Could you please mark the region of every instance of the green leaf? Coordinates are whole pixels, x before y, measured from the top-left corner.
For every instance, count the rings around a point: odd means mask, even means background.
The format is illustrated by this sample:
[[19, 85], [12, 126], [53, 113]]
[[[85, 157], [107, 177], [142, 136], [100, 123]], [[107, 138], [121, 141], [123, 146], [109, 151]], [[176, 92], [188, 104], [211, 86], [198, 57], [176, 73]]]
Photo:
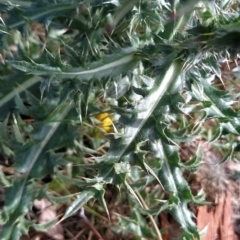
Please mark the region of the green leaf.
[[[12, 12], [16, 14], [15, 18], [11, 18], [6, 22], [7, 26], [11, 29], [20, 28], [28, 22], [26, 21], [38, 21], [40, 20], [49, 18], [49, 17], [61, 15], [65, 13], [69, 13], [69, 11], [74, 11], [78, 5], [77, 4], [63, 3], [59, 2], [54, 4], [48, 4], [50, 3], [40, 6], [36, 6], [35, 8], [34, 3], [31, 8], [19, 8], [20, 11], [14, 11], [16, 12], [13, 11], [18, 9], [11, 8]], [[37, 14], [35, 13], [36, 9], [38, 10]]]
[[17, 240], [20, 238], [21, 234], [28, 231], [29, 225], [24, 217], [29, 211], [32, 206], [34, 199], [36, 199], [38, 195], [38, 189], [31, 184], [31, 182], [26, 182], [25, 176], [17, 179], [13, 182], [12, 186], [6, 189], [6, 195], [5, 200], [7, 201], [1, 214], [3, 219], [5, 223], [2, 228], [1, 239], [8, 240], [12, 239]]
[[227, 161], [231, 160], [232, 154], [233, 156], [234, 151], [237, 146], [237, 144], [235, 141], [233, 144], [232, 143], [228, 152], [219, 163], [220, 164], [227, 162]]
[[96, 158], [96, 161], [101, 162], [101, 161], [112, 162], [118, 161], [123, 156], [125, 152], [132, 143], [141, 129], [145, 123], [149, 118], [157, 106], [159, 102], [164, 94], [168, 89], [174, 83], [178, 77], [178, 74], [181, 67], [178, 63], [173, 63], [166, 72], [163, 78], [161, 79], [159, 85], [155, 87], [153, 91], [138, 104], [135, 108], [136, 115], [134, 120], [128, 123], [124, 128], [124, 138], [121, 139], [121, 141], [117, 140], [117, 151], [113, 147], [109, 150], [107, 154], [101, 158]]
[[69, 206], [64, 215], [62, 218], [62, 220], [63, 220], [71, 216], [77, 212], [78, 210], [82, 208], [84, 204], [85, 204], [91, 199], [95, 196], [96, 192], [94, 189], [90, 189], [82, 192], [78, 195], [75, 201]]
[[97, 191], [95, 195], [95, 198], [98, 200], [105, 210], [108, 216], [109, 219], [110, 217], [109, 212], [106, 201], [104, 197], [105, 193], [105, 191], [102, 184], [98, 184], [98, 183], [92, 186], [95, 188], [96, 188]]
[[155, 151], [162, 152], [163, 156], [163, 165], [159, 172], [158, 176], [161, 181], [165, 189], [173, 194], [175, 200], [174, 201], [169, 209], [170, 212], [173, 216], [181, 225], [184, 231], [184, 234], [189, 234], [190, 239], [194, 239], [193, 235], [199, 239], [199, 234], [196, 226], [192, 219], [192, 214], [188, 208], [187, 205], [189, 201], [194, 201], [191, 191], [185, 179], [183, 178], [182, 173], [179, 167], [179, 157], [177, 151], [177, 147], [168, 145], [158, 140], [154, 140], [156, 141], [151, 144], [155, 145], [154, 147]]
[[89, 80], [95, 78], [95, 77], [100, 78], [109, 76], [113, 77], [123, 73], [127, 74], [127, 71], [133, 69], [137, 62], [134, 55], [137, 51], [131, 48], [126, 49], [122, 49], [120, 53], [113, 55], [105, 56], [101, 62], [94, 62], [88, 65], [88, 69], [70, 67], [68, 66], [63, 66], [60, 63], [57, 68], [56, 66], [53, 67], [46, 64], [39, 64], [32, 61], [30, 62], [13, 60], [8, 62], [11, 66], [21, 71], [31, 74], [42, 76], [53, 76], [57, 78], [63, 79], [65, 78], [79, 80]]
[[30, 173], [36, 162], [44, 149], [44, 148], [53, 135], [54, 133], [60, 125], [60, 121], [54, 122], [55, 121], [61, 119], [62, 119], [67, 115], [70, 110], [72, 106], [72, 104], [68, 104], [61, 110], [63, 111], [58, 113], [60, 114], [56, 114], [55, 119], [52, 119], [53, 122], [51, 122], [43, 127], [41, 131], [34, 135], [35, 139], [43, 140], [41, 141], [30, 148], [25, 157], [25, 161], [20, 163], [16, 162], [15, 165], [17, 170], [22, 173]]

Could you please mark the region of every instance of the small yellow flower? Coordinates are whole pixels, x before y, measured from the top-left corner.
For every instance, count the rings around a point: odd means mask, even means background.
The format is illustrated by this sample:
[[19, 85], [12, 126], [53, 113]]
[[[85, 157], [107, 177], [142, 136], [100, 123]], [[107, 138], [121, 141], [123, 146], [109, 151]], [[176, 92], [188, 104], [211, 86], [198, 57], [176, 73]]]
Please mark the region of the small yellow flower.
[[[114, 132], [113, 129], [113, 123], [112, 118], [109, 114], [109, 113], [104, 112], [106, 113], [102, 113], [95, 116], [95, 118], [101, 122], [102, 123], [96, 126], [101, 129], [102, 129], [106, 132], [108, 133], [112, 133]], [[102, 135], [98, 128], [96, 131], [98, 136], [101, 137], [102, 137]]]

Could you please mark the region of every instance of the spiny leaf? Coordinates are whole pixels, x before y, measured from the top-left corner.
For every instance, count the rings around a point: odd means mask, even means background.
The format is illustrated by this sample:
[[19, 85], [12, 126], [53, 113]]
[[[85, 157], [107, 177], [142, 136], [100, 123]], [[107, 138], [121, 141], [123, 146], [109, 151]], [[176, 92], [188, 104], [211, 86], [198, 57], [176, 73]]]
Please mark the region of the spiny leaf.
[[171, 146], [161, 142], [160, 140], [155, 140], [156, 148], [164, 154], [163, 165], [159, 172], [159, 177], [163, 185], [167, 191], [171, 192], [177, 201], [171, 205], [171, 207], [169, 210], [173, 216], [181, 225], [185, 233], [189, 235], [190, 239], [194, 239], [193, 235], [199, 239], [199, 234], [196, 226], [192, 219], [192, 215], [187, 206], [187, 202], [195, 200], [191, 193], [191, 191], [185, 179], [183, 178], [182, 173], [179, 167], [179, 158], [176, 150], [177, 150], [175, 146]]
[[156, 86], [152, 92], [148, 96], [141, 100], [139, 104], [135, 107], [136, 115], [135, 119], [127, 124], [124, 129], [124, 138], [119, 141], [118, 139], [118, 150], [111, 148], [106, 155], [101, 158], [96, 158], [97, 161], [104, 161], [108, 162], [117, 161], [122, 157], [127, 149], [132, 143], [143, 126], [144, 124], [149, 118], [161, 99], [163, 95], [168, 89], [175, 82], [178, 77], [178, 72], [181, 67], [178, 63], [173, 63], [166, 72], [159, 86]]
[[82, 192], [78, 195], [75, 201], [69, 206], [64, 215], [62, 218], [62, 220], [63, 220], [71, 216], [77, 212], [78, 210], [82, 208], [84, 204], [85, 204], [91, 199], [95, 196], [96, 192], [94, 189], [90, 189]]
[[105, 56], [101, 62], [95, 62], [88, 65], [88, 69], [79, 68], [75, 68], [67, 66], [62, 66], [62, 63], [59, 67], [54, 66], [54, 67], [44, 64], [38, 64], [32, 61], [30, 62], [13, 60], [8, 62], [11, 66], [21, 71], [31, 74], [42, 76], [53, 76], [57, 78], [64, 79], [64, 78], [80, 80], [88, 80], [92, 79], [96, 77], [99, 78], [111, 76], [111, 77], [116, 76], [120, 74], [125, 74], [136, 65], [136, 58], [134, 57], [135, 51], [134, 49], [122, 49], [122, 52], [114, 55]]
[[69, 3], [65, 3], [57, 2], [59, 3], [52, 4], [42, 5], [42, 7], [38, 6], [37, 9], [37, 15], [36, 13], [36, 9], [33, 4], [32, 9], [26, 8], [21, 8], [21, 7], [18, 9], [13, 7], [9, 12], [11, 15], [11, 12], [15, 14], [15, 18], [10, 18], [6, 23], [8, 27], [8, 28], [13, 29], [20, 28], [28, 22], [25, 20], [34, 21], [40, 21], [44, 19], [46, 19], [52, 16], [56, 16], [61, 15], [65, 13], [69, 13], [69, 11], [74, 11], [78, 5], [76, 4]]

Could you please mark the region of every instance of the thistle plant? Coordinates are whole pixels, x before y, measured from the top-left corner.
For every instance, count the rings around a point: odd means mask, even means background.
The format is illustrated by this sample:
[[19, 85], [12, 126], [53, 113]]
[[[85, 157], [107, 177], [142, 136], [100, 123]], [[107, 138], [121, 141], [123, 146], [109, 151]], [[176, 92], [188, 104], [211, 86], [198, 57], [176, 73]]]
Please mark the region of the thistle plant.
[[[62, 221], [84, 209], [92, 208], [92, 213], [98, 214], [94, 204], [100, 205], [104, 210], [101, 214], [111, 219], [106, 197], [106, 186], [113, 185], [125, 192], [129, 200], [129, 216], [118, 215], [119, 223], [111, 228], [116, 232], [130, 232], [138, 239], [162, 239], [162, 232], [157, 218], [161, 212], [169, 212], [182, 228], [180, 239], [200, 239], [200, 233], [196, 226], [193, 213], [188, 207], [188, 203], [205, 204], [203, 191], [194, 196], [187, 181], [183, 175], [183, 170], [196, 170], [201, 160], [200, 151], [186, 163], [181, 162], [179, 152], [181, 143], [188, 143], [200, 136], [207, 137], [203, 127], [205, 120], [214, 119], [216, 124], [211, 130], [212, 136], [206, 140], [212, 142], [222, 138], [229, 142], [227, 155], [221, 162], [228, 161], [238, 148], [239, 144], [236, 138], [240, 131], [239, 110], [235, 103], [238, 99], [238, 94], [230, 90], [220, 90], [213, 81], [217, 78], [221, 79], [220, 63], [236, 60], [240, 51], [239, 36], [240, 18], [238, 1], [230, 0], [195, 1], [133, 0], [100, 1], [94, 0], [35, 0], [11, 1], [0, 2], [1, 75], [0, 80], [0, 125], [1, 181], [5, 188], [4, 194], [5, 200], [1, 215], [2, 231], [1, 240], [17, 240], [31, 228], [41, 232], [58, 221]], [[68, 202], [68, 207], [62, 217], [44, 225], [39, 224], [27, 216], [32, 209], [34, 200], [47, 198], [52, 204]], [[95, 118], [106, 112], [111, 126], [106, 129], [102, 118]], [[240, 70], [237, 66], [233, 73], [238, 79]], [[151, 193], [145, 190], [150, 187], [155, 190]], [[11, 167], [11, 173], [2, 170]], [[96, 129], [101, 130], [101, 137], [97, 134]], [[49, 183], [45, 182], [46, 177], [51, 179]]]

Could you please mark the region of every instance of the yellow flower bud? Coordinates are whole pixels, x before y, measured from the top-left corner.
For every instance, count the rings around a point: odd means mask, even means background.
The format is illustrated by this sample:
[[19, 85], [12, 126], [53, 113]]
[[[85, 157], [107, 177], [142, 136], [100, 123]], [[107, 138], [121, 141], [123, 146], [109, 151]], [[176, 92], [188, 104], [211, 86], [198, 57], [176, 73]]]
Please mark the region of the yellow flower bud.
[[[108, 113], [104, 112], [106, 113], [102, 113], [95, 116], [95, 118], [101, 122], [101, 124], [97, 125], [97, 127], [102, 129], [106, 132], [108, 133], [112, 133], [114, 132], [113, 129], [113, 122], [111, 117]], [[97, 128], [96, 132], [99, 137], [102, 137], [102, 134], [100, 130], [98, 129]]]

